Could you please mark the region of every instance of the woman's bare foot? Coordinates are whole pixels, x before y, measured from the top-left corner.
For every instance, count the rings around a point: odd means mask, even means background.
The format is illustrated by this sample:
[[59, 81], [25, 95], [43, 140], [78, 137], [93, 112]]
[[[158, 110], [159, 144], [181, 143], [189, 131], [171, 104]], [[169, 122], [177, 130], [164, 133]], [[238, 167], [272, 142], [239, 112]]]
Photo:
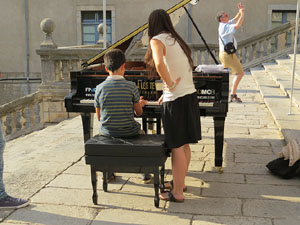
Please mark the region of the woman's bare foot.
[[171, 192], [163, 192], [165, 193], [161, 193], [159, 196], [160, 199], [162, 200], [176, 202], [184, 202], [184, 195], [178, 195], [174, 194]]

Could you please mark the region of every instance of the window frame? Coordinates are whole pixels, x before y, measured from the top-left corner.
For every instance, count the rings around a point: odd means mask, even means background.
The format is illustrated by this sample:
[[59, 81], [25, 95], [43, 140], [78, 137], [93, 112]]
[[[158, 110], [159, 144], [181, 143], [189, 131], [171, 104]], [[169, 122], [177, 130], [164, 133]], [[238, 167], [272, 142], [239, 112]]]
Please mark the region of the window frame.
[[[76, 27], [77, 33], [76, 31], [77, 37], [77, 46], [81, 46], [83, 42], [82, 35], [82, 17], [81, 12], [84, 11], [103, 11], [103, 9], [102, 5], [78, 5], [76, 8]], [[116, 35], [115, 28], [116, 19], [115, 14], [115, 7], [110, 5], [106, 7], [106, 11], [111, 11], [111, 39], [112, 43], [114, 43], [116, 39], [115, 38], [115, 33]]]
[[[96, 44], [99, 39], [99, 33], [97, 29], [98, 25], [103, 22], [103, 18], [100, 18], [99, 14], [102, 12], [103, 14], [103, 11], [81, 11], [81, 20], [82, 18], [81, 25], [82, 29], [81, 32], [82, 38], [81, 36], [82, 41], [81, 45], [92, 45]], [[85, 44], [84, 42], [84, 35], [90, 33], [84, 33], [84, 27], [86, 26], [93, 26], [94, 30], [94, 32], [89, 34], [94, 34], [95, 40], [94, 42], [89, 42], [87, 40]], [[110, 18], [107, 17], [107, 26], [110, 26], [110, 32], [109, 32], [107, 37], [109, 37], [109, 44], [112, 44], [112, 21], [112, 12], [109, 10], [105, 10], [107, 11], [107, 15], [110, 14]], [[94, 19], [92, 19], [89, 21], [84, 21], [83, 17], [83, 13], [90, 13], [88, 12], [93, 13]]]

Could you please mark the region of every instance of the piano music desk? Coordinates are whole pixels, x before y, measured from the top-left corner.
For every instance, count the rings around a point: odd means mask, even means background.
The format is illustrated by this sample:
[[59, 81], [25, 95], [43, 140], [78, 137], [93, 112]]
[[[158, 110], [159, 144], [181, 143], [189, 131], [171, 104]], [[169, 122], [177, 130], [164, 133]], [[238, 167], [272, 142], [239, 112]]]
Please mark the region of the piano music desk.
[[[99, 171], [103, 172], [103, 190], [107, 193], [107, 185], [106, 176], [107, 172], [141, 173], [154, 173], [154, 184], [155, 196], [154, 201], [155, 207], [159, 207], [159, 187], [160, 187], [163, 192], [164, 176], [164, 165], [166, 160], [169, 155], [168, 151], [164, 146], [164, 135], [149, 135], [145, 134], [129, 138], [115, 138], [106, 136], [96, 135], [85, 142], [85, 156], [86, 164], [90, 165], [91, 171], [91, 178], [93, 190], [92, 200], [95, 205], [97, 204], [98, 195], [97, 194], [97, 179], [96, 172]], [[159, 172], [161, 177], [161, 185], [159, 186]]]

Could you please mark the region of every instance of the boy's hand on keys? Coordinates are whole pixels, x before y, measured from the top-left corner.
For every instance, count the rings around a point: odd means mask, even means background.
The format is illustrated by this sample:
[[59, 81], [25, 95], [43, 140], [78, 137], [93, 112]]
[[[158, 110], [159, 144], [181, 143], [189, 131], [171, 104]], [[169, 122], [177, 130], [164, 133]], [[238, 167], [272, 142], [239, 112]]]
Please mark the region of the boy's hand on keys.
[[139, 102], [142, 107], [145, 107], [143, 106], [147, 104], [147, 100], [144, 100], [142, 95], [141, 97], [140, 95], [140, 99]]

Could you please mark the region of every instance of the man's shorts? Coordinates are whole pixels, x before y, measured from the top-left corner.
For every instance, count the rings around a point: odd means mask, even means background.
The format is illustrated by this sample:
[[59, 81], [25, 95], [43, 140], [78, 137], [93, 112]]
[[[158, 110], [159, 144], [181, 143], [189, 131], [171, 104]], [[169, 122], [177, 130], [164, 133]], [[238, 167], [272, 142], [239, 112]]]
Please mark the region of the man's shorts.
[[224, 67], [224, 68], [228, 68], [231, 69], [233, 75], [234, 74], [243, 73], [243, 69], [241, 64], [236, 54], [227, 54], [227, 53], [223, 51], [219, 53], [219, 58]]

